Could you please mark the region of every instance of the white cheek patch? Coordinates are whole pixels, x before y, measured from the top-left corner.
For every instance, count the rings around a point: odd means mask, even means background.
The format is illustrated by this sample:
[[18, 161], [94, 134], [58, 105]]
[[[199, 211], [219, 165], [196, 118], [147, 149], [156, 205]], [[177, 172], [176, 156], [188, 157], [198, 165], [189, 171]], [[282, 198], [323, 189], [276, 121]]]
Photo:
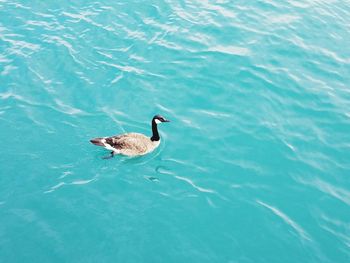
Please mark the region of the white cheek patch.
[[157, 119], [155, 119], [155, 123], [157, 124], [161, 123], [161, 121]]

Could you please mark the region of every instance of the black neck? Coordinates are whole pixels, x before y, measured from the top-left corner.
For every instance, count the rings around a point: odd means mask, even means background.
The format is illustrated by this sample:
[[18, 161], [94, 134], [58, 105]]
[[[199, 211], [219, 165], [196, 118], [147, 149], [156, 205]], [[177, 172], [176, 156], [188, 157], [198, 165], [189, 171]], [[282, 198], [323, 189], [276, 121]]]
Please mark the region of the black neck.
[[151, 141], [159, 141], [160, 139], [157, 127], [157, 125], [155, 121], [156, 120], [152, 120], [152, 134]]

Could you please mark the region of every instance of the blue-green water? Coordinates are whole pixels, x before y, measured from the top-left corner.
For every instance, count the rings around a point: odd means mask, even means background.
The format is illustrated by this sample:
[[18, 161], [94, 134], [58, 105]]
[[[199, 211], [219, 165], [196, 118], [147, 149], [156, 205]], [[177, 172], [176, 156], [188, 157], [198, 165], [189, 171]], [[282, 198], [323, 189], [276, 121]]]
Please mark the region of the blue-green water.
[[[0, 1], [0, 262], [267, 262], [350, 262], [350, 1], [293, 0], [235, 1]], [[150, 119], [159, 112], [173, 122], [160, 126], [162, 144], [155, 152], [140, 158], [117, 157], [110, 160], [101, 160], [108, 152], [89, 144], [89, 138], [128, 132], [150, 133]]]

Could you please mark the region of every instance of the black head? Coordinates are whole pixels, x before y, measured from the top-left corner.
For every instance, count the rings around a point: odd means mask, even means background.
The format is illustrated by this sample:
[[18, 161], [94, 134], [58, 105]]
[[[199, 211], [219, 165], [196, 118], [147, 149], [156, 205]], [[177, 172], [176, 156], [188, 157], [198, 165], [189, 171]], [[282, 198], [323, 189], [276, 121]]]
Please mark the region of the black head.
[[155, 115], [152, 120], [152, 122], [156, 122], [154, 123], [158, 124], [162, 122], [171, 122], [160, 115]]

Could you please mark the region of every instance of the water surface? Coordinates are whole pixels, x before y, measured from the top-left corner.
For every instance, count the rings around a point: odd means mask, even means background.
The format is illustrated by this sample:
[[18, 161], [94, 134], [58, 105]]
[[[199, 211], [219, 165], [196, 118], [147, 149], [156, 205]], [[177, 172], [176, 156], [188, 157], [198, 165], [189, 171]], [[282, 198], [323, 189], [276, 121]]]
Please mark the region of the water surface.
[[[350, 262], [350, 153], [350, 9], [348, 1], [196, 1], [17, 1], [0, 0], [0, 262], [299, 262]], [[101, 160], [108, 152], [89, 144], [89, 138], [134, 131], [150, 134], [150, 119], [158, 112], [173, 121], [160, 127], [162, 142], [160, 147], [150, 155], [138, 158], [117, 157], [111, 160]]]

